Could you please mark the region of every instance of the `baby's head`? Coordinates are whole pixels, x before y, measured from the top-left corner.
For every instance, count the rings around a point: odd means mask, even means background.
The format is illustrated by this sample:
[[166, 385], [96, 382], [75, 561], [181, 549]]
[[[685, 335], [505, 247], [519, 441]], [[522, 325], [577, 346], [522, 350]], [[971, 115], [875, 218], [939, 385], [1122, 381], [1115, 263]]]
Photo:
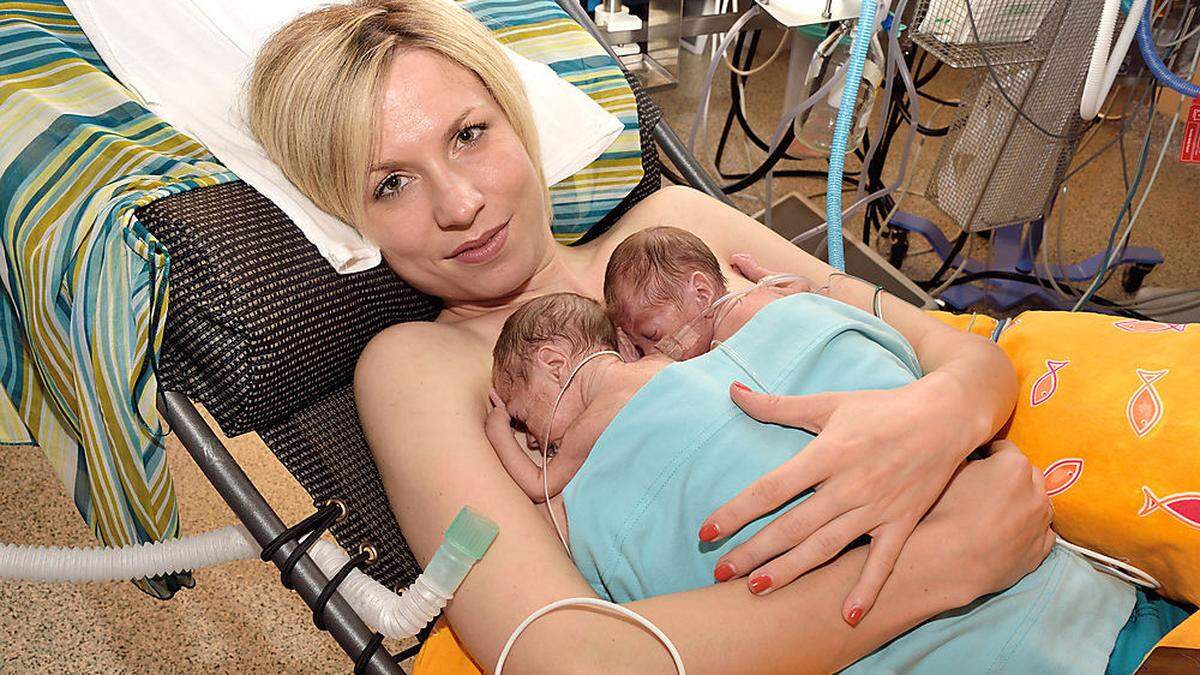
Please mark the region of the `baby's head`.
[[[504, 403], [517, 426], [523, 427], [538, 444], [545, 438], [554, 402], [581, 360], [596, 352], [617, 349], [616, 331], [600, 303], [576, 294], [563, 292], [542, 296], [528, 302], [510, 316], [505, 323], [493, 351], [493, 387]], [[583, 410], [582, 397], [565, 395], [560, 403], [552, 429], [551, 445], [555, 444], [569, 425]]]
[[[616, 247], [607, 266], [604, 284], [604, 294], [609, 313], [615, 323], [630, 339], [642, 354], [652, 353], [659, 342], [668, 339], [661, 349], [677, 360], [692, 358], [707, 351], [713, 335], [713, 316], [705, 314], [715, 300], [727, 293], [726, 283], [715, 255], [697, 236], [678, 227], [657, 226], [635, 233]], [[680, 328], [690, 325], [690, 329], [679, 335]]]

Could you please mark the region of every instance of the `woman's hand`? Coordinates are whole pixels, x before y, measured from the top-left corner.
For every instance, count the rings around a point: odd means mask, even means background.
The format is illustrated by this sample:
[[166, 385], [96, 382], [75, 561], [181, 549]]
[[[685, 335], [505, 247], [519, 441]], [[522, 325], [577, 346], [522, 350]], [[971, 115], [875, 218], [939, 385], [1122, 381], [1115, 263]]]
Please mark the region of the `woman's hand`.
[[995, 441], [989, 447], [992, 454], [986, 459], [964, 463], [921, 526], [950, 527], [943, 539], [945, 550], [938, 563], [946, 562], [946, 579], [968, 575], [964, 604], [980, 596], [1008, 588], [1043, 561], [1056, 541], [1050, 526], [1053, 511], [1045, 490], [1043, 476], [1010, 441]]
[[898, 389], [824, 393], [797, 397], [778, 397], [756, 393], [737, 382], [729, 390], [735, 403], [756, 420], [806, 429], [818, 435], [801, 453], [761, 478], [713, 513], [700, 529], [700, 538], [709, 541], [727, 536], [811, 488], [815, 493], [723, 557], [714, 573], [718, 579], [749, 574], [751, 591], [761, 594], [787, 584], [804, 573], [832, 559], [862, 534], [871, 535], [870, 552], [860, 577], [843, 604], [843, 618], [855, 626], [870, 609], [917, 523], [933, 505], [968, 452], [964, 430], [942, 418], [935, 401], [947, 392], [939, 387], [942, 380], [932, 375]]

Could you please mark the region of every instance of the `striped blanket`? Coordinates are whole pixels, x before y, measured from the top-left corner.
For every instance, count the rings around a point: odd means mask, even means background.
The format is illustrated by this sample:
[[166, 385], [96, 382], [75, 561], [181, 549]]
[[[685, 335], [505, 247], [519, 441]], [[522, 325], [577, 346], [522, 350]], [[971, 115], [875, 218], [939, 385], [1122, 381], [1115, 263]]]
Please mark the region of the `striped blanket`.
[[[155, 405], [154, 359], [161, 343], [167, 300], [168, 255], [134, 215], [137, 207], [182, 190], [236, 180], [202, 146], [147, 111], [111, 75], [64, 6], [56, 0], [0, 1], [0, 247], [0, 274], [4, 292], [0, 297], [0, 443], [40, 445], [88, 525], [105, 545], [118, 546], [178, 536], [180, 522]], [[143, 590], [168, 598], [189, 575], [139, 581]]]
[[[238, 180], [202, 146], [148, 111], [133, 94], [114, 79], [61, 0], [0, 0], [0, 317], [0, 445], [38, 445], [44, 452], [82, 516], [104, 545], [119, 546], [178, 536], [180, 522], [156, 407], [155, 367], [168, 307], [169, 253], [137, 219], [136, 210], [152, 201], [196, 187]], [[555, 237], [564, 244], [575, 241], [633, 189], [642, 176], [636, 102], [619, 69], [590, 37], [550, 0], [461, 0], [508, 46], [529, 58], [544, 62], [622, 120], [626, 129], [595, 163], [552, 188]], [[136, 582], [146, 591], [166, 599], [192, 579], [185, 574]]]

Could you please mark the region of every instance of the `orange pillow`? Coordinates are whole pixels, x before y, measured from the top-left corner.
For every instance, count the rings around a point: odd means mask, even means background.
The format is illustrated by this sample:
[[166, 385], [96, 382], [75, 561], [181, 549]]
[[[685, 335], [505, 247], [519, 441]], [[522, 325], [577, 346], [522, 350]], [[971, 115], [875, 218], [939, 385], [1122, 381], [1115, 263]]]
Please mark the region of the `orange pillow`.
[[444, 620], [440, 620], [424, 643], [413, 664], [413, 675], [482, 675], [482, 670], [466, 652], [456, 636]]
[[[1150, 573], [1164, 586], [1160, 592], [1173, 599], [1200, 605], [1200, 324], [1167, 324], [1088, 313], [1026, 312], [1003, 325], [998, 342], [1016, 368], [1020, 391], [1015, 409], [1001, 436], [1013, 441], [1044, 472], [1055, 509], [1055, 529], [1065, 539], [1129, 562]], [[955, 328], [991, 337], [998, 325], [993, 318], [931, 313]]]

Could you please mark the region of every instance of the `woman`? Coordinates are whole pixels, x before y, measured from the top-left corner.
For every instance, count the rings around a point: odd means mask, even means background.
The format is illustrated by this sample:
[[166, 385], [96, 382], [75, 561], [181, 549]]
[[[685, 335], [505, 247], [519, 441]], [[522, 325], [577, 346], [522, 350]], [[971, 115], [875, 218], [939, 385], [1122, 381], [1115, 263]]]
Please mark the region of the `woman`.
[[[400, 524], [417, 559], [427, 563], [455, 512], [466, 502], [499, 523], [501, 535], [458, 592], [447, 617], [476, 659], [491, 664], [514, 626], [536, 608], [561, 597], [593, 595], [525, 496], [508, 477], [484, 436], [492, 346], [506, 317], [526, 300], [549, 292], [572, 291], [599, 299], [605, 265], [614, 246], [631, 233], [656, 224], [679, 224], [698, 234], [722, 261], [743, 250], [767, 267], [825, 280], [832, 270], [747, 217], [693, 190], [669, 187], [646, 199], [597, 240], [573, 249], [554, 244], [548, 226], [548, 202], [528, 107], [515, 74], [485, 29], [464, 12], [442, 0], [407, 0], [336, 6], [299, 18], [276, 35], [259, 56], [250, 90], [252, 129], [289, 178], [321, 207], [357, 227], [403, 280], [446, 301], [436, 322], [395, 325], [374, 338], [360, 358], [355, 385], [360, 417]], [[1042, 559], [1049, 549], [1048, 508], [1039, 474], [1012, 448], [962, 469], [946, 488], [965, 456], [996, 433], [1016, 398], [1013, 371], [1002, 353], [985, 340], [953, 330], [898, 301], [887, 297], [883, 316], [912, 343], [928, 376], [899, 390], [814, 399], [810, 418], [821, 433], [799, 465], [760, 485], [765, 499], [820, 484], [820, 493], [747, 544], [737, 572], [772, 578], [768, 597], [756, 597], [734, 582], [632, 604], [672, 638], [696, 673], [830, 670], [847, 665], [922, 620], [1013, 583]], [[671, 672], [670, 662], [653, 637], [628, 622], [586, 610], [566, 610], [544, 618], [527, 631], [509, 661], [519, 671], [591, 672], [599, 663], [622, 672]], [[860, 548], [789, 584], [865, 532], [874, 537], [870, 557]], [[873, 290], [844, 282], [833, 288], [836, 299], [868, 309]], [[719, 537], [753, 515], [733, 510], [714, 522]], [[880, 603], [864, 620], [877, 590]]]

